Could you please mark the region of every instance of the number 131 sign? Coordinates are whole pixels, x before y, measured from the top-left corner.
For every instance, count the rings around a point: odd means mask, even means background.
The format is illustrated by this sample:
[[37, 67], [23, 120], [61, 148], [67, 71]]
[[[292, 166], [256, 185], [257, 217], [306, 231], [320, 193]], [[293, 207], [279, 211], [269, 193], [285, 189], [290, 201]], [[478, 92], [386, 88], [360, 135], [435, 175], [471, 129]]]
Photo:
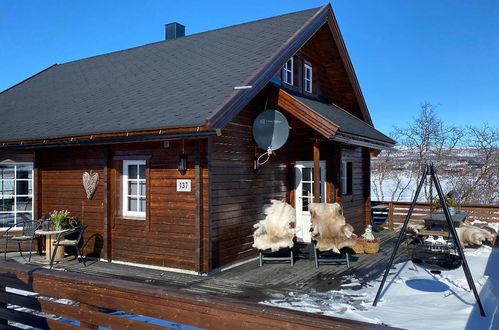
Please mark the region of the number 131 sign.
[[191, 180], [181, 179], [177, 179], [176, 182], [177, 182], [176, 187], [176, 191], [179, 192], [190, 192], [191, 190]]

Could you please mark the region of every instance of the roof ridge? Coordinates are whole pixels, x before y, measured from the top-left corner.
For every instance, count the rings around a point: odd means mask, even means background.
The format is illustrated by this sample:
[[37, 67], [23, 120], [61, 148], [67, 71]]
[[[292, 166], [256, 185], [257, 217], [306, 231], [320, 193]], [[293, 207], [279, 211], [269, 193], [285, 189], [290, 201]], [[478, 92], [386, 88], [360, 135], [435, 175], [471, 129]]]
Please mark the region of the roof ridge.
[[59, 64], [62, 65], [69, 64], [90, 59], [97, 57], [124, 52], [143, 47], [166, 43], [169, 42], [169, 43], [182, 40], [182, 39], [218, 31], [251, 24], [269, 20], [274, 19], [285, 16], [290, 15], [301, 13], [308, 11], [312, 11], [321, 9], [323, 7], [315, 7], [317, 8], [312, 8], [289, 13], [282, 14], [270, 17], [258, 19], [258, 20], [249, 21], [228, 26], [217, 28], [210, 30], [200, 32], [174, 39], [168, 40], [161, 40], [141, 45], [101, 54], [94, 55], [87, 57], [66, 62]]

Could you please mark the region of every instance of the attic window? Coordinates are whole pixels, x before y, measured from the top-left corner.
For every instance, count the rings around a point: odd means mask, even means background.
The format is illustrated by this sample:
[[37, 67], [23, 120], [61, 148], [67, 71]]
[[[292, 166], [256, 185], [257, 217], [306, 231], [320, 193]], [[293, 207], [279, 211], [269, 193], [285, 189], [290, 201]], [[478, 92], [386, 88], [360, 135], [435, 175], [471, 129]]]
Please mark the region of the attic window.
[[283, 75], [283, 79], [284, 83], [291, 85], [293, 85], [293, 57], [291, 57], [286, 63], [283, 68], [282, 71]]
[[304, 74], [303, 78], [304, 86], [304, 91], [310, 93], [312, 93], [312, 66], [308, 64], [305, 63], [304, 66]]

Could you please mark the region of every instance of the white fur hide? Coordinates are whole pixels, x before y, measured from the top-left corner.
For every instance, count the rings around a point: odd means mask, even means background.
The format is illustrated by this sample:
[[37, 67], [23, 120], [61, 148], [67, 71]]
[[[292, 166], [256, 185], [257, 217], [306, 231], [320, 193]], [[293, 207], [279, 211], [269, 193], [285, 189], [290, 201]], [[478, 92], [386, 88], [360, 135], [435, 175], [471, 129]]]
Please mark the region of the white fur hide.
[[460, 243], [464, 247], [471, 245], [482, 245], [484, 241], [489, 243], [490, 245], [494, 246], [497, 236], [497, 234], [493, 228], [487, 226], [479, 227], [466, 225], [456, 229]]
[[340, 253], [340, 249], [344, 247], [353, 247], [356, 243], [357, 239], [357, 235], [353, 234], [354, 230], [352, 226], [346, 223], [345, 218], [340, 214], [341, 208], [340, 204], [336, 203], [331, 204], [323, 203], [312, 203], [308, 205], [311, 214], [312, 236], [317, 242], [317, 249], [320, 251], [325, 251], [332, 250], [333, 252]]
[[288, 247], [291, 248], [294, 244], [293, 239], [297, 230], [290, 226], [295, 223], [295, 211], [293, 207], [287, 203], [276, 200], [271, 200], [271, 205], [265, 205], [263, 211], [266, 217], [253, 226], [255, 230], [253, 235], [254, 239], [254, 243], [252, 246], [260, 250], [265, 250], [270, 249], [274, 252], [282, 248]]

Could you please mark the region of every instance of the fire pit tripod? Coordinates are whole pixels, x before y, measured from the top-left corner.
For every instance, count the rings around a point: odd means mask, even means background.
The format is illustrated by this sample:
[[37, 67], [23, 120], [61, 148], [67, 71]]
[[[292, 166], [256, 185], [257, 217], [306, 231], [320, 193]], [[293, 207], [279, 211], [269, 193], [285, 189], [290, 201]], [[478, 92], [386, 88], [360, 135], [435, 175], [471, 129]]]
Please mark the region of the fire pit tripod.
[[[441, 242], [442, 249], [440, 251], [433, 248], [429, 248], [422, 242], [414, 242], [418, 245], [413, 251], [412, 257], [420, 266], [436, 271], [455, 269], [462, 265], [468, 284], [474, 295], [480, 310], [481, 316], [486, 316], [477, 291], [466, 259], [458, 238], [454, 223], [453, 222], [439, 181], [434, 168], [433, 164], [426, 165], [415, 195], [403, 225], [397, 242], [394, 249], [373, 303], [373, 307], [377, 305], [384, 285], [400, 245], [402, 241], [422, 187], [429, 174], [436, 188], [445, 216], [450, 233], [453, 239], [451, 242]], [[458, 255], [450, 253], [450, 249], [456, 250]]]

